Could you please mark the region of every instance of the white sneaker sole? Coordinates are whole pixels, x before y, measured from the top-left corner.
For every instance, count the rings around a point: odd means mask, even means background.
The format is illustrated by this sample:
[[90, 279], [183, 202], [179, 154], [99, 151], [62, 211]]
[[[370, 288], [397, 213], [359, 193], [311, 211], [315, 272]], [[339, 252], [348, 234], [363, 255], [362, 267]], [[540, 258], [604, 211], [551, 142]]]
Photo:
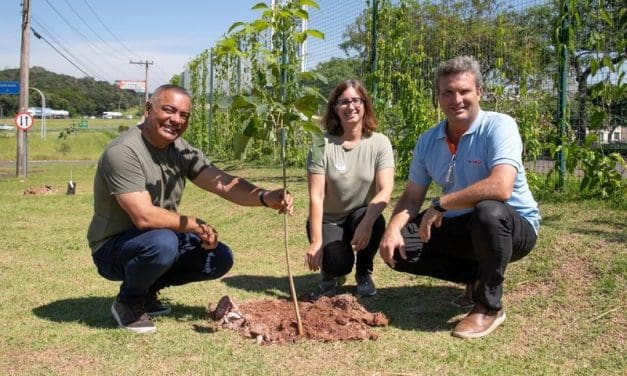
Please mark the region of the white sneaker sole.
[[119, 316], [117, 312], [112, 305], [111, 308], [111, 312], [119, 327], [123, 328], [135, 333], [142, 334], [149, 333], [155, 331], [156, 331], [156, 327], [130, 327], [123, 325]]
[[502, 316], [496, 318], [492, 325], [484, 330], [484, 331], [472, 333], [456, 332], [454, 331], [450, 334], [455, 337], [465, 339], [469, 339], [480, 338], [488, 335], [491, 333], [506, 320], [506, 315], [504, 311]]

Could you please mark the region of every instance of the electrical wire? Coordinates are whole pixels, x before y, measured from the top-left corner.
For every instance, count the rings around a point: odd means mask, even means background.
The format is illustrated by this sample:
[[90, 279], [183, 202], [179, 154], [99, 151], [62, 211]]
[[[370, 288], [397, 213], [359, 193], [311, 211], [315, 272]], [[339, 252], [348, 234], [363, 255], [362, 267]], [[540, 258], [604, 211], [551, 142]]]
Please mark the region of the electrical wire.
[[114, 53], [120, 58], [126, 60], [129, 58], [122, 56], [119, 51], [112, 46], [97, 32], [93, 29], [89, 23], [85, 21], [85, 20], [68, 1], [69, 0], [63, 0], [66, 4], [72, 11], [93, 34], [105, 45]]
[[52, 44], [40, 34], [32, 27], [31, 28], [31, 29], [36, 37], [44, 41], [51, 47], [61, 56], [65, 59], [71, 64], [88, 77], [93, 79], [93, 76], [83, 70], [82, 68], [77, 65], [60, 51]]
[[[118, 75], [122, 73], [116, 66], [116, 64], [110, 60], [109, 54], [99, 48], [80, 31], [65, 17], [63, 15], [49, 0], [44, 0], [53, 11], [61, 18], [63, 22], [81, 37], [90, 47], [95, 54], [102, 56], [101, 62], [106, 63], [106, 67], [110, 69], [116, 70]], [[93, 63], [90, 65], [98, 65]]]
[[[85, 70], [90, 70], [86, 67], [95, 65], [93, 64], [86, 64], [80, 59], [75, 56], [55, 37], [53, 33], [51, 33], [33, 14], [31, 17], [33, 22], [44, 31], [47, 36], [55, 42], [57, 46], [58, 46], [78, 64], [82, 66], [81, 72], [85, 73]], [[92, 73], [87, 75], [91, 77], [96, 77], [101, 80], [104, 79], [97, 74]], [[67, 56], [63, 56], [66, 60], [69, 59]], [[40, 37], [43, 34], [38, 33]], [[46, 40], [49, 44], [52, 42]]]
[[92, 7], [87, 1], [88, 0], [83, 0], [86, 6], [90, 9], [93, 14], [98, 20], [103, 27], [107, 30], [112, 37], [126, 49], [129, 53], [137, 58], [141, 59], [142, 58], [138, 56], [123, 43], [109, 28], [99, 16]]

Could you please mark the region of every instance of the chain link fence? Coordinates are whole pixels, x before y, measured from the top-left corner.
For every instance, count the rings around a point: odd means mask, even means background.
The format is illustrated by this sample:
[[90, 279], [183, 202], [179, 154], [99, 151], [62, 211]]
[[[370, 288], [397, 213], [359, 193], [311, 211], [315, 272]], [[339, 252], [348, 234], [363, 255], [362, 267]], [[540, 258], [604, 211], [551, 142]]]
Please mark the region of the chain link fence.
[[[367, 84], [374, 99], [381, 130], [389, 136], [397, 150], [401, 176], [411, 157], [411, 148], [419, 135], [441, 119], [442, 113], [437, 110], [432, 81], [433, 72], [440, 62], [461, 55], [473, 55], [482, 65], [485, 90], [482, 105], [484, 109], [506, 112], [517, 119], [525, 147], [525, 159], [531, 171], [550, 175], [555, 169], [554, 158], [598, 158], [591, 154], [575, 153], [569, 145], [577, 145], [605, 155], [614, 150], [625, 154], [627, 135], [624, 110], [626, 94], [623, 76], [627, 70], [625, 36], [625, 11], [621, 1], [585, 0], [575, 2], [538, 0], [488, 0], [479, 2], [466, 0], [344, 0], [317, 0], [320, 8], [306, 7], [310, 19], [301, 26], [323, 32], [325, 39], [308, 38], [301, 50], [302, 69], [322, 73], [329, 81], [318, 86], [325, 97], [340, 80], [358, 78]], [[212, 70], [204, 85], [209, 85], [209, 98], [216, 101], [216, 93], [232, 92], [234, 82], [239, 89], [247, 78], [246, 63], [241, 62]], [[569, 169], [573, 176], [581, 176], [604, 167], [593, 161], [585, 165], [570, 161], [556, 166]], [[210, 125], [216, 138], [221, 126], [230, 137], [222, 137], [220, 142], [225, 142], [237, 132], [236, 125]], [[615, 159], [613, 168], [624, 178], [626, 174], [624, 160]], [[229, 121], [219, 115], [220, 108], [210, 102], [210, 107], [221, 122]], [[220, 71], [229, 73], [229, 79], [211, 76]], [[564, 91], [568, 100], [559, 102], [560, 89]], [[182, 80], [187, 87], [191, 75], [186, 72]], [[205, 65], [211, 66], [211, 58]]]

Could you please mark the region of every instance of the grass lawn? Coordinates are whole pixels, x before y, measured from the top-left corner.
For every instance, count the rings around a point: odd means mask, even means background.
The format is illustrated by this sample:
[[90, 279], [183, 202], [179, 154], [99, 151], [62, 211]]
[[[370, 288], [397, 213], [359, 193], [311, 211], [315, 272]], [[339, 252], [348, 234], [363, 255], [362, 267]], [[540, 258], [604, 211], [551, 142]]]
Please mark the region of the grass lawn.
[[[450, 337], [450, 331], [465, 312], [449, 305], [449, 301], [462, 292], [462, 286], [431, 279], [392, 272], [377, 256], [374, 276], [379, 294], [360, 301], [371, 311], [383, 311], [390, 319], [389, 327], [373, 329], [380, 336], [377, 341], [321, 343], [306, 340], [287, 345], [259, 346], [233, 332], [214, 329], [205, 318], [207, 304], [227, 294], [237, 301], [265, 298], [287, 298], [289, 290], [284, 256], [282, 217], [265, 208], [242, 208], [188, 185], [181, 212], [201, 217], [218, 229], [222, 241], [234, 248], [236, 266], [223, 279], [167, 289], [161, 295], [173, 308], [172, 315], [156, 319], [157, 333], [139, 336], [117, 328], [108, 310], [119, 285], [101, 278], [95, 270], [85, 238], [92, 211], [92, 182], [96, 163], [90, 160], [77, 163], [30, 163], [27, 181], [5, 175], [0, 180], [0, 208], [3, 220], [0, 251], [0, 370], [7, 375], [262, 375], [576, 375], [611, 375], [627, 373], [625, 284], [627, 273], [627, 212], [598, 201], [561, 203], [541, 202], [543, 222], [537, 247], [530, 255], [508, 268], [504, 302], [508, 317], [503, 326], [485, 339], [465, 341]], [[303, 169], [288, 170], [289, 188], [297, 197], [295, 215], [289, 218], [289, 251], [298, 294], [315, 288], [317, 277], [303, 266], [307, 240], [303, 229], [307, 212], [306, 185]], [[266, 187], [280, 187], [280, 169], [243, 167], [224, 163], [219, 165]], [[24, 195], [25, 190], [47, 186], [54, 188], [52, 194]], [[77, 183], [77, 195], [64, 195], [70, 175]], [[397, 199], [404, 182], [399, 182], [393, 199]], [[349, 293], [355, 291], [352, 277], [346, 288]]]

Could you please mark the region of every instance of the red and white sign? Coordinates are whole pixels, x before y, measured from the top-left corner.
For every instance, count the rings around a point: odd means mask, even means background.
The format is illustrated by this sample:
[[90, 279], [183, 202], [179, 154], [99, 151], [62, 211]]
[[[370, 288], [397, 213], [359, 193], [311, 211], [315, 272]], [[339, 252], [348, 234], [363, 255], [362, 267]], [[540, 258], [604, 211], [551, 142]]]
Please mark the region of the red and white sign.
[[21, 112], [16, 114], [15, 119], [15, 124], [17, 128], [26, 131], [31, 128], [34, 122], [33, 118], [31, 114], [27, 112]]

